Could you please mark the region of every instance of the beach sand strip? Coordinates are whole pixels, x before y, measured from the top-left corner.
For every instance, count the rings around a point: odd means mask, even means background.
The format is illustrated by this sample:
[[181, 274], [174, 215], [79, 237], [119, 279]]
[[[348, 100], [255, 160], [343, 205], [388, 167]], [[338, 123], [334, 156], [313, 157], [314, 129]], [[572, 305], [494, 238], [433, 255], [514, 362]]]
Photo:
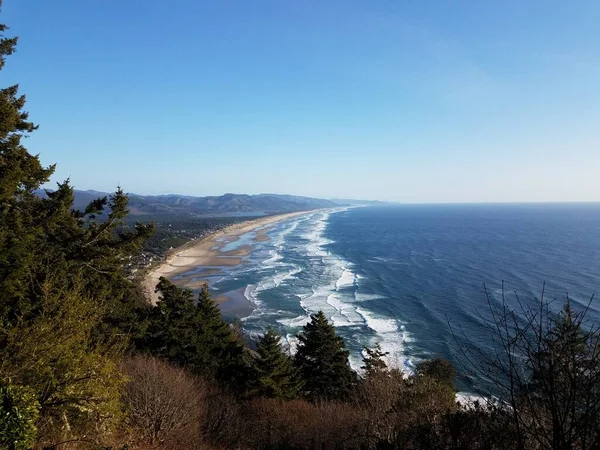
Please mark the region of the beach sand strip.
[[[230, 267], [240, 264], [244, 256], [248, 255], [251, 250], [251, 246], [242, 246], [238, 249], [226, 252], [220, 252], [219, 248], [238, 239], [242, 235], [253, 231], [258, 228], [273, 224], [284, 220], [316, 212], [314, 211], [302, 211], [265, 217], [233, 225], [199, 239], [191, 241], [176, 249], [171, 250], [164, 260], [146, 274], [142, 282], [142, 287], [150, 303], [154, 306], [160, 297], [154, 290], [161, 276], [170, 279], [181, 274], [203, 266], [213, 267], [217, 266]], [[266, 238], [260, 237], [259, 241]]]

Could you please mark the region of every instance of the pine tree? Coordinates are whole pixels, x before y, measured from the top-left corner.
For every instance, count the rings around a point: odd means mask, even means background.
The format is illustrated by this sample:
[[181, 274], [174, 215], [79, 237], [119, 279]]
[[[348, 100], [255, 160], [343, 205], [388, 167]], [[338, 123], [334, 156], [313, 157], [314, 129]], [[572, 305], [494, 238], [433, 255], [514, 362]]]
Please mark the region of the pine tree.
[[148, 316], [149, 322], [146, 335], [137, 341], [139, 349], [164, 358], [197, 374], [224, 382], [233, 382], [238, 387], [245, 386], [249, 378], [245, 347], [233, 332], [229, 324], [222, 319], [219, 308], [212, 299], [207, 285], [202, 286], [196, 303], [191, 290], [179, 288], [162, 276], [155, 290], [161, 293], [160, 300], [150, 311]]
[[363, 357], [363, 365], [361, 368], [365, 371], [365, 375], [368, 377], [372, 376], [378, 373], [384, 372], [387, 368], [387, 364], [385, 362], [383, 358], [389, 354], [389, 352], [383, 352], [379, 343], [378, 343], [372, 348], [365, 347], [364, 350], [366, 354]]
[[160, 300], [149, 312], [149, 322], [146, 333], [137, 344], [139, 348], [183, 366], [195, 365], [197, 359], [196, 344], [195, 316], [196, 312], [192, 291], [179, 288], [165, 278], [161, 277], [155, 291], [160, 292]]
[[534, 353], [532, 360], [532, 369], [531, 382], [528, 386], [529, 391], [544, 395], [548, 389], [557, 389], [563, 392], [568, 392], [572, 380], [591, 369], [598, 372], [600, 368], [598, 362], [590, 361], [590, 357], [596, 356], [589, 351], [590, 334], [583, 329], [582, 324], [577, 315], [573, 310], [568, 299], [567, 300], [558, 316], [551, 319], [549, 327], [541, 342], [540, 349]]
[[203, 355], [203, 365], [210, 373], [221, 381], [230, 383], [241, 390], [245, 390], [249, 381], [250, 374], [246, 351], [244, 343], [240, 341], [231, 326], [223, 320], [219, 307], [211, 298], [208, 285], [204, 284], [201, 288], [198, 296], [197, 309], [197, 319], [199, 326], [198, 352]]
[[349, 354], [342, 338], [336, 335], [334, 327], [328, 322], [323, 312], [319, 312], [311, 316], [311, 321], [305, 325], [303, 330], [298, 336], [299, 342], [294, 361], [304, 386], [303, 392], [306, 397], [313, 400], [342, 399], [347, 398], [356, 381], [356, 374], [350, 367], [348, 358]]
[[231, 327], [222, 318], [221, 312], [217, 304], [212, 300], [209, 289], [207, 284], [203, 284], [200, 289], [196, 308], [198, 319], [203, 325], [205, 336], [208, 340], [226, 341], [232, 337]]
[[[122, 379], [117, 363], [131, 327], [137, 323], [135, 305], [137, 301], [132, 283], [124, 276], [123, 261], [136, 251], [152, 230], [151, 226], [124, 227], [123, 219], [127, 213], [127, 197], [120, 189], [112, 197], [95, 200], [83, 211], [73, 210], [73, 189], [66, 180], [44, 198], [40, 194], [40, 188], [54, 172], [54, 166], [42, 167], [38, 157], [29, 153], [23, 144], [24, 138], [37, 129], [24, 110], [26, 97], [19, 94], [17, 84], [0, 90], [0, 383], [8, 380], [35, 395], [40, 411], [41, 431], [61, 430], [61, 440], [90, 434], [92, 429], [105, 431], [110, 424], [114, 424], [119, 412], [118, 404]], [[4, 66], [6, 57], [14, 52], [18, 39], [5, 37], [6, 25], [0, 25], [0, 72]]]
[[417, 366], [417, 374], [428, 377], [453, 388], [456, 377], [456, 370], [450, 362], [439, 357], [435, 357], [437, 358], [420, 362]]
[[[36, 215], [40, 208], [41, 201], [36, 197], [34, 190], [47, 181], [54, 170], [54, 166], [43, 168], [38, 157], [31, 155], [21, 143], [22, 139], [38, 128], [28, 120], [28, 113], [23, 111], [25, 104], [25, 96], [18, 94], [18, 84], [0, 90], [0, 290], [4, 296], [0, 308], [0, 320], [5, 320], [18, 309], [22, 301], [27, 295], [30, 269], [36, 265], [35, 252], [37, 243], [35, 234], [41, 231], [42, 222]], [[9, 28], [0, 23], [0, 72], [3, 68], [6, 56], [14, 54], [18, 38], [6, 38], [4, 32]]]
[[287, 400], [296, 398], [299, 394], [300, 384], [291, 358], [282, 351], [282, 347], [280, 341], [280, 337], [273, 329], [269, 329], [260, 339], [257, 345], [256, 352], [258, 355], [254, 362], [255, 378], [254, 392], [256, 395]]

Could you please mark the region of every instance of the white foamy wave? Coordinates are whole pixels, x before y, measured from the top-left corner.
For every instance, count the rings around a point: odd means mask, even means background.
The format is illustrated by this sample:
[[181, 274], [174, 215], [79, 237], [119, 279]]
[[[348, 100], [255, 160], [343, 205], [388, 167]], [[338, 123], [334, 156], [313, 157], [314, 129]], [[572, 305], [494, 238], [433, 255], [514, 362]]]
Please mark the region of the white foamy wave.
[[366, 325], [374, 331], [379, 335], [391, 333], [399, 333], [399, 327], [398, 323], [395, 319], [375, 317], [373, 313], [369, 312], [362, 308], [358, 307], [356, 308], [363, 317], [364, 317]]
[[309, 241], [309, 243], [306, 247], [308, 257], [327, 257], [330, 253], [324, 249], [324, 246], [333, 243], [333, 241], [323, 236], [323, 234], [327, 226], [327, 221], [329, 217], [330, 213], [320, 213], [315, 217], [318, 217], [312, 228], [302, 235], [303, 238]]
[[275, 231], [271, 232], [271, 241], [273, 245], [280, 248], [285, 241], [285, 237], [289, 234], [293, 232], [298, 226], [302, 222], [307, 219], [300, 219], [290, 223], [284, 222], [282, 227], [277, 228]]
[[[268, 321], [275, 321], [283, 327], [287, 334], [286, 341], [291, 350], [295, 352], [296, 333], [310, 321], [310, 315], [322, 311], [335, 327], [345, 329], [351, 348], [380, 344], [383, 351], [389, 352], [387, 359], [389, 366], [401, 366], [406, 373], [412, 370], [404, 357], [405, 344], [411, 340], [402, 324], [395, 319], [376, 314], [362, 307], [365, 302], [382, 298], [378, 295], [362, 292], [361, 287], [365, 280], [364, 275], [358, 275], [353, 264], [340, 256], [328, 251], [328, 245], [335, 242], [325, 236], [331, 212], [318, 212], [272, 231], [268, 257], [258, 268], [257, 273], [260, 280], [247, 292], [247, 298], [259, 305], [249, 319], [259, 319], [257, 326], [262, 327], [260, 317], [269, 317]], [[289, 288], [274, 293], [283, 295], [286, 301], [298, 301], [305, 313], [294, 317], [279, 308], [282, 303], [278, 303], [276, 313], [260, 303], [261, 293], [281, 286], [291, 279], [295, 279], [293, 296], [289, 292]], [[351, 352], [350, 361], [353, 368], [359, 369], [362, 364], [360, 352]], [[289, 254], [291, 261], [302, 260], [302, 266], [308, 265], [305, 271], [286, 260]], [[294, 231], [294, 238], [289, 240], [286, 236]]]
[[[264, 303], [258, 298], [257, 294], [258, 290], [258, 286], [252, 284], [247, 286], [244, 292], [244, 297], [255, 306], [251, 316], [258, 316], [264, 314]], [[241, 319], [243, 321], [248, 318], [245, 317]]]
[[335, 286], [337, 290], [344, 288], [351, 287], [355, 287], [356, 278], [356, 274], [352, 270], [348, 268], [344, 268], [342, 274], [336, 282]]
[[306, 218], [301, 218], [291, 223], [290, 226], [285, 229], [283, 233], [285, 235], [292, 233], [296, 230], [299, 224], [307, 220]]
[[496, 403], [494, 399], [490, 399], [476, 394], [465, 392], [458, 392], [455, 396], [457, 402], [459, 402], [462, 407], [466, 409], [470, 409], [475, 407], [475, 403], [478, 403], [483, 406], [487, 405], [490, 401]]
[[345, 302], [343, 296], [336, 292], [335, 292], [328, 295], [326, 300], [329, 305], [333, 307], [335, 311], [330, 318], [334, 325], [335, 326], [351, 326], [360, 325], [364, 323], [362, 316], [358, 314], [354, 306]]
[[255, 294], [256, 286], [254, 285], [248, 285], [245, 290], [244, 293], [245, 298], [252, 302], [253, 304], [257, 305], [259, 304], [259, 300], [255, 297], [254, 292]]
[[366, 326], [375, 332], [376, 336], [374, 344], [379, 343], [383, 351], [388, 353], [385, 359], [388, 365], [398, 367], [405, 371], [411, 371], [410, 362], [406, 360], [404, 356], [405, 344], [412, 340], [405, 329], [404, 325], [400, 324], [396, 319], [378, 316], [374, 313], [358, 306], [355, 311], [364, 318]]
[[262, 266], [265, 267], [271, 267], [276, 265], [277, 263], [283, 259], [283, 257], [278, 251], [274, 250], [269, 250], [269, 253], [271, 257], [262, 262]]
[[297, 274], [301, 272], [303, 270], [299, 267], [295, 266], [293, 268], [288, 271], [284, 271], [276, 273], [273, 277], [273, 281], [274, 287], [278, 287], [279, 286], [285, 281], [293, 277]]
[[355, 291], [354, 297], [356, 302], [364, 302], [381, 299], [384, 298], [381, 296], [376, 294], [372, 294], [362, 293], [357, 291], [356, 293]]
[[292, 355], [296, 353], [297, 348], [298, 344], [298, 338], [294, 335], [291, 334], [287, 334], [285, 339], [286, 343], [285, 348], [286, 349], [288, 354]]
[[298, 328], [302, 327], [308, 323], [310, 322], [310, 317], [307, 315], [301, 315], [291, 319], [278, 319], [277, 322], [285, 326], [285, 327], [294, 328]]

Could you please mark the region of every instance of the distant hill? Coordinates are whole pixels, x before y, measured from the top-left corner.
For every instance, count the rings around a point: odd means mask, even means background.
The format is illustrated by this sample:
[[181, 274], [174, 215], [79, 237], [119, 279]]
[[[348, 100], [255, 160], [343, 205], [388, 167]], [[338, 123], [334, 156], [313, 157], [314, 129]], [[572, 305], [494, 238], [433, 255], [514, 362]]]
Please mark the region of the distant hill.
[[145, 196], [129, 193], [131, 214], [189, 214], [203, 216], [222, 216], [236, 214], [249, 214], [253, 213], [266, 214], [334, 207], [339, 205], [331, 201], [320, 199], [288, 195], [267, 194], [251, 195], [229, 193], [221, 196], [196, 197], [177, 195]]
[[[289, 212], [341, 206], [345, 205], [356, 204], [355, 202], [323, 199], [290, 195], [270, 194], [247, 195], [230, 193], [220, 196], [197, 197], [173, 194], [167, 195], [141, 195], [130, 193], [129, 209], [132, 216], [152, 215], [199, 216], [216, 216], [257, 215]], [[83, 191], [75, 190], [75, 209], [83, 209], [91, 200], [110, 194], [92, 190]], [[44, 196], [45, 192], [40, 190], [39, 195]]]

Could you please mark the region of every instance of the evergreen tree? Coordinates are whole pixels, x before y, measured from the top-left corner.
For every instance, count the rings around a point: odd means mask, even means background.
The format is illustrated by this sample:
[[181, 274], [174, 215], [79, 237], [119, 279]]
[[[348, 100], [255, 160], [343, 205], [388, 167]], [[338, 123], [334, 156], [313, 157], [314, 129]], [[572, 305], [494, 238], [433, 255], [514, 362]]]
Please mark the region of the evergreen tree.
[[[40, 188], [54, 172], [54, 166], [43, 167], [37, 156], [31, 155], [23, 145], [24, 138], [37, 129], [24, 110], [25, 98], [16, 85], [0, 89], [0, 385], [8, 380], [34, 395], [40, 410], [38, 429], [42, 432], [61, 430], [60, 439], [76, 438], [84, 434], [91, 438], [91, 430], [104, 431], [115, 422], [119, 413], [118, 405], [121, 379], [116, 362], [137, 317], [135, 307], [140, 299], [123, 271], [123, 262], [136, 251], [152, 230], [152, 226], [123, 227], [123, 219], [127, 213], [127, 197], [120, 189], [112, 197], [95, 200], [83, 211], [73, 210], [73, 191], [68, 182], [61, 183], [55, 191], [40, 195]], [[14, 53], [17, 39], [4, 37], [7, 26], [0, 24], [0, 71], [4, 68], [5, 57]]]
[[365, 375], [368, 377], [383, 372], [387, 369], [387, 365], [383, 358], [389, 354], [389, 352], [383, 352], [379, 343], [378, 343], [372, 348], [365, 347], [363, 351], [367, 354], [363, 356], [363, 366], [360, 367], [365, 371]]
[[100, 325], [104, 310], [95, 299], [87, 297], [79, 290], [64, 290], [59, 279], [45, 282], [42, 288], [45, 293], [38, 301], [39, 313], [33, 318], [22, 319], [6, 330], [4, 344], [0, 350], [0, 374], [26, 387], [36, 394], [40, 412], [39, 428], [47, 439], [65, 440], [86, 434], [91, 437], [92, 431], [106, 433], [115, 427], [121, 417], [120, 394], [124, 381], [118, 367], [122, 346], [112, 340], [93, 339], [95, 329]]
[[258, 395], [273, 398], [277, 398], [287, 400], [296, 398], [299, 394], [300, 384], [291, 358], [283, 352], [279, 336], [273, 329], [269, 329], [260, 339], [257, 345], [256, 352], [258, 356], [254, 361], [255, 379], [254, 393]]
[[588, 353], [588, 342], [590, 335], [585, 331], [573, 310], [568, 299], [559, 315], [551, 319], [551, 325], [543, 339], [541, 348], [534, 353], [532, 360], [532, 370], [531, 381], [528, 387], [529, 391], [542, 393], [550, 387], [555, 388], [561, 388], [561, 391], [567, 391], [572, 379], [585, 370], [594, 369], [599, 371], [598, 363], [592, 364], [589, 356], [596, 356]]
[[450, 387], [454, 387], [456, 375], [456, 370], [450, 362], [439, 357], [435, 357], [437, 358], [420, 362], [417, 366], [417, 372], [419, 375], [426, 376]]
[[[0, 320], [4, 319], [17, 308], [22, 299], [27, 296], [29, 274], [35, 263], [36, 233], [40, 231], [42, 224], [36, 214], [40, 209], [40, 201], [33, 191], [47, 181], [54, 170], [54, 166], [43, 168], [38, 157], [31, 155], [21, 143], [22, 139], [38, 127], [28, 120], [28, 113], [23, 111], [26, 97], [18, 94], [18, 84], [9, 87], [0, 89], [0, 290], [4, 296], [0, 308]], [[0, 71], [4, 68], [5, 57], [15, 52], [17, 38], [6, 38], [4, 34], [8, 27], [0, 23]]]
[[547, 439], [552, 442], [552, 448], [594, 448], [600, 444], [600, 331], [587, 329], [583, 325], [584, 313], [575, 313], [568, 298], [559, 315], [550, 315], [546, 329], [538, 335], [535, 351], [531, 353], [530, 367], [531, 375], [529, 382], [521, 389], [519, 400], [522, 409], [527, 409], [536, 422], [540, 424], [540, 428], [547, 430]]
[[182, 366], [194, 366], [198, 358], [196, 340], [196, 310], [192, 291], [179, 288], [162, 276], [155, 290], [161, 294], [158, 302], [149, 312], [149, 321], [146, 333], [138, 343], [138, 347], [154, 355], [159, 356]]
[[248, 365], [244, 346], [233, 332], [232, 328], [222, 318], [218, 307], [211, 298], [207, 284], [201, 287], [197, 303], [191, 290], [179, 288], [162, 276], [156, 288], [161, 294], [159, 302], [149, 313], [149, 322], [146, 335], [138, 341], [139, 348], [167, 359], [198, 374], [224, 382], [235, 382], [238, 387], [248, 380]]
[[211, 298], [208, 285], [204, 284], [200, 289], [197, 305], [197, 320], [201, 326], [199, 336], [198, 351], [205, 355], [203, 365], [220, 380], [229, 382], [241, 390], [245, 390], [248, 384], [250, 375], [245, 345], [234, 331], [231, 325], [223, 320], [219, 307]]
[[207, 284], [203, 284], [200, 289], [196, 306], [197, 319], [203, 326], [203, 335], [200, 337], [208, 343], [215, 345], [221, 342], [226, 342], [232, 339], [232, 330], [229, 324], [223, 320], [220, 309], [216, 303], [212, 300], [209, 289]]
[[298, 336], [299, 342], [294, 361], [304, 385], [303, 392], [306, 397], [313, 400], [346, 399], [356, 381], [356, 375], [350, 367], [348, 358], [349, 354], [342, 338], [336, 335], [334, 327], [328, 322], [323, 312], [319, 312], [311, 316], [311, 321], [305, 325], [303, 330]]

